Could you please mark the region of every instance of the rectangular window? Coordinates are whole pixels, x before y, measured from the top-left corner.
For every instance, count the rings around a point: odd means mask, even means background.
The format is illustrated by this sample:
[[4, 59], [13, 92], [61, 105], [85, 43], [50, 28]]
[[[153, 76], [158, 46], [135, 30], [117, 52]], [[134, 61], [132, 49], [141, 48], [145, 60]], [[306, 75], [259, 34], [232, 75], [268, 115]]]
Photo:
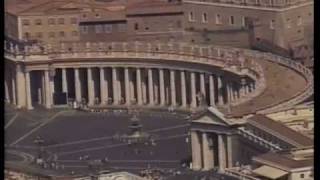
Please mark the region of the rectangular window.
[[48, 21], [49, 26], [50, 25], [54, 25], [55, 23], [55, 19], [53, 18], [49, 18]]
[[121, 32], [125, 32], [126, 30], [126, 24], [118, 24], [118, 31]]
[[287, 22], [287, 28], [291, 28], [291, 21], [288, 17]]
[[207, 13], [203, 13], [202, 17], [202, 21], [203, 23], [207, 23], [208, 22], [208, 18]]
[[95, 25], [95, 33], [102, 33], [103, 29], [103, 26], [101, 25]]
[[63, 25], [64, 23], [64, 18], [59, 18], [58, 20], [58, 24]]
[[275, 20], [271, 20], [270, 23], [270, 29], [274, 29], [275, 27], [274, 28], [275, 22]]
[[80, 26], [81, 33], [83, 34], [87, 34], [88, 32], [88, 26]]
[[216, 14], [216, 16], [215, 20], [216, 24], [221, 24], [221, 18], [220, 14]]
[[60, 31], [59, 34], [60, 37], [65, 37], [65, 32], [64, 31]]
[[234, 16], [230, 16], [230, 25], [234, 25], [235, 24], [234, 20]]
[[194, 15], [193, 12], [190, 12], [189, 15], [189, 21], [191, 22], [195, 21]]
[[55, 33], [53, 32], [49, 32], [49, 38], [54, 38], [55, 37]]
[[42, 23], [41, 19], [36, 19], [35, 21], [35, 25], [42, 25]]
[[22, 19], [22, 24], [25, 26], [29, 26], [30, 25], [30, 21], [26, 19], [24, 19], [23, 21]]
[[300, 16], [298, 16], [297, 20], [297, 24], [298, 26], [302, 25], [302, 17]]
[[105, 24], [104, 27], [104, 32], [107, 33], [111, 33], [112, 31], [112, 25], [108, 24]]
[[139, 25], [140, 24], [136, 23], [134, 25], [134, 30], [138, 30], [139, 29]]
[[70, 23], [73, 24], [77, 24], [77, 18], [74, 17], [70, 19]]
[[25, 32], [24, 35], [24, 39], [29, 39], [30, 37], [30, 33], [29, 32]]

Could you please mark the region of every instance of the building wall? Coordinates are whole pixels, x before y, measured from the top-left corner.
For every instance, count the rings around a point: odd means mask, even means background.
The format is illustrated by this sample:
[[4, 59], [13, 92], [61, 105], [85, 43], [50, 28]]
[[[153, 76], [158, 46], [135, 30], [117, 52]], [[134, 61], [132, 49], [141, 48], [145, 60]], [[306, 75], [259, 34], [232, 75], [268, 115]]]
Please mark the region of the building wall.
[[312, 171], [310, 170], [301, 170], [303, 171], [294, 172], [290, 173], [288, 180], [304, 180], [312, 177]]
[[10, 37], [17, 39], [19, 38], [18, 29], [18, 20], [17, 16], [13, 15], [9, 13], [5, 13], [5, 33]]
[[[65, 14], [63, 15], [49, 15], [27, 16], [22, 16], [21, 19], [22, 27], [21, 31], [23, 39], [26, 39], [26, 33], [29, 33], [29, 39], [35, 40], [34, 39], [46, 42], [70, 41], [74, 41], [79, 40], [78, 23], [78, 14]], [[54, 24], [49, 24], [49, 19], [54, 19]], [[40, 20], [41, 21], [41, 25], [37, 25], [36, 22]], [[29, 25], [25, 25], [26, 20], [29, 21]], [[61, 20], [59, 24], [59, 19], [63, 19], [64, 23]]]

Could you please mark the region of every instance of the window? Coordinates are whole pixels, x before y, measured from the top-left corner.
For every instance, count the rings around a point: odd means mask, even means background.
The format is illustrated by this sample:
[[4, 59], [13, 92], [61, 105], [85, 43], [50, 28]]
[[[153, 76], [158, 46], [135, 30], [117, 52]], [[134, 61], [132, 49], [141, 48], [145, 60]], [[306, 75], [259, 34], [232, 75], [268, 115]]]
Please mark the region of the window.
[[49, 32], [49, 38], [54, 38], [55, 37], [55, 33], [53, 32]]
[[59, 34], [60, 37], [65, 37], [65, 32], [64, 31], [60, 31]]
[[177, 23], [177, 27], [180, 28], [182, 27], [182, 24], [180, 20], [178, 20]]
[[55, 23], [55, 19], [53, 18], [49, 18], [48, 21], [49, 26], [50, 25], [54, 25]]
[[139, 29], [139, 25], [140, 24], [136, 23], [134, 25], [134, 30], [138, 30]]
[[22, 23], [25, 27], [26, 26], [30, 25], [30, 21], [26, 19], [24, 19], [23, 21], [22, 19]]
[[291, 21], [288, 17], [287, 22], [287, 28], [291, 28]]
[[37, 38], [42, 38], [43, 36], [42, 37], [42, 32], [37, 32], [36, 35]]
[[275, 21], [276, 20], [271, 20], [270, 23], [270, 29], [274, 29]]
[[189, 21], [195, 21], [193, 12], [190, 12], [189, 15]]
[[110, 24], [105, 24], [104, 27], [104, 32], [107, 33], [111, 33], [112, 31], [112, 25]]
[[215, 20], [216, 24], [221, 24], [221, 18], [220, 14], [217, 14]]
[[304, 178], [304, 174], [300, 174], [300, 178]]
[[95, 16], [96, 18], [100, 18], [101, 17], [100, 14], [97, 13]]
[[202, 22], [207, 23], [208, 21], [207, 13], [203, 13], [202, 18]]
[[35, 21], [35, 25], [42, 25], [42, 23], [41, 19], [36, 19]]
[[297, 23], [298, 26], [302, 25], [302, 17], [300, 16], [298, 16]]
[[59, 18], [58, 20], [58, 24], [63, 25], [64, 23], [64, 18]]
[[88, 26], [80, 26], [80, 30], [82, 34], [87, 34], [88, 32]]
[[83, 18], [87, 18], [87, 14], [83, 14], [82, 16]]
[[234, 25], [235, 24], [234, 21], [234, 16], [230, 16], [230, 25]]
[[76, 31], [72, 31], [71, 35], [75, 37], [78, 36], [78, 32]]
[[95, 25], [95, 33], [102, 33], [103, 29], [103, 26], [101, 25]]
[[24, 34], [24, 38], [27, 39], [31, 38], [30, 37], [30, 33], [29, 32], [25, 32]]
[[70, 19], [71, 24], [77, 24], [77, 18], [74, 17]]
[[125, 32], [126, 30], [126, 24], [118, 24], [118, 31], [121, 32]]

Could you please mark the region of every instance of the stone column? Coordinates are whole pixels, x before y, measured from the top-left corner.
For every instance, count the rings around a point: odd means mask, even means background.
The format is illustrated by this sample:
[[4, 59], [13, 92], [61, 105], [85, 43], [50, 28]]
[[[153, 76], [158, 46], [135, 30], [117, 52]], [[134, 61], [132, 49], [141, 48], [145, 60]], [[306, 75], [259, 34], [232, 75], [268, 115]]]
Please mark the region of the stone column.
[[118, 94], [119, 92], [118, 85], [117, 78], [118, 80], [117, 73], [117, 69], [114, 67], [112, 67], [112, 79], [113, 95], [113, 103], [114, 105], [118, 105], [119, 103], [119, 98], [118, 100], [119, 96]]
[[50, 80], [49, 75], [49, 71], [47, 70], [45, 70], [45, 90], [46, 104], [46, 108], [50, 109], [52, 104], [52, 99], [50, 93], [51, 93]]
[[17, 102], [16, 97], [16, 91], [17, 93], [16, 88], [16, 83], [15, 78], [12, 78], [12, 104], [15, 105], [16, 105]]
[[232, 143], [232, 139], [231, 135], [227, 135], [227, 152], [228, 166], [227, 166], [228, 168], [233, 167], [233, 155], [231, 154], [233, 154], [232, 150], [233, 151]]
[[181, 83], [181, 93], [182, 107], [186, 107], [187, 106], [186, 91], [186, 85], [185, 72], [183, 71], [179, 72], [181, 73], [181, 79], [180, 77]]
[[30, 72], [28, 71], [25, 72], [26, 84], [26, 89], [27, 105], [27, 109], [29, 110], [33, 109], [32, 102], [31, 90], [30, 79]]
[[46, 90], [45, 79], [45, 75], [43, 71], [41, 74], [42, 88], [41, 86], [42, 90], [42, 104], [45, 105], [46, 103]]
[[240, 93], [240, 97], [241, 97], [245, 96], [246, 92], [245, 94], [245, 88], [246, 80], [245, 79], [241, 79]]
[[62, 68], [62, 92], [67, 93], [68, 93], [67, 82], [67, 78], [66, 69], [64, 68]]
[[41, 88], [37, 88], [38, 98], [38, 104], [41, 105], [42, 103], [42, 92]]
[[214, 80], [213, 75], [210, 75], [209, 78], [209, 84], [210, 98], [210, 106], [215, 106], [215, 95], [214, 84]]
[[134, 85], [135, 83], [133, 79], [134, 75], [134, 72], [133, 71], [129, 71], [130, 73], [129, 79], [130, 89], [130, 101], [135, 101], [137, 100], [135, 96], [135, 85]]
[[201, 152], [201, 146], [200, 139], [196, 131], [191, 131], [191, 140], [192, 156], [192, 169], [195, 170], [200, 170], [202, 165]]
[[[50, 89], [49, 87], [50, 91], [50, 95], [51, 107], [54, 103], [54, 96], [55, 88], [54, 79], [54, 75], [50, 75], [50, 72], [49, 74], [49, 81], [50, 79], [49, 83]], [[54, 71], [56, 70], [51, 70]]]
[[[5, 79], [5, 101], [9, 103], [10, 103], [10, 99], [9, 90], [8, 86], [7, 79]], [[14, 94], [13, 92], [12, 94]]]
[[22, 65], [18, 64], [17, 66], [16, 73], [16, 81], [17, 97], [17, 108], [21, 108], [26, 106], [26, 96], [25, 81], [25, 77], [23, 72], [23, 68]]
[[226, 83], [226, 87], [227, 97], [227, 101], [229, 105], [231, 102], [231, 98], [232, 100], [231, 96], [232, 98], [231, 91], [230, 83]]
[[219, 168], [220, 170], [224, 170], [226, 167], [226, 155], [225, 142], [222, 134], [219, 134], [218, 137], [218, 145], [219, 161]]
[[130, 84], [129, 79], [129, 69], [127, 66], [124, 70], [124, 74], [125, 88], [125, 103], [126, 105], [130, 105], [131, 98], [130, 97], [130, 86], [129, 82]]
[[87, 78], [88, 94], [88, 105], [91, 105], [91, 107], [94, 103], [94, 86], [92, 74], [92, 70], [91, 68], [87, 68]]
[[163, 69], [159, 69], [159, 78], [160, 94], [160, 105], [163, 106], [165, 105], [165, 94], [164, 79], [164, 74], [163, 70], [164, 71]]
[[152, 69], [148, 69], [148, 83], [149, 99], [149, 103], [150, 105], [154, 105], [154, 96], [153, 81], [153, 76]]
[[103, 67], [98, 68], [100, 69], [100, 95], [101, 105], [106, 105], [108, 100], [108, 95], [107, 97], [108, 91], [108, 87], [106, 85], [105, 75], [105, 71]]
[[191, 108], [193, 108], [197, 107], [196, 96], [196, 90], [195, 77], [195, 73], [193, 72], [191, 72]]
[[214, 156], [213, 153], [212, 148], [210, 148], [209, 143], [209, 141], [207, 133], [203, 132], [202, 135], [202, 142], [203, 158], [203, 170], [205, 171], [210, 170], [214, 168], [214, 158], [213, 160]]
[[141, 81], [141, 72], [140, 68], [137, 68], [136, 71], [137, 87], [137, 99], [138, 105], [142, 105], [142, 96]]
[[218, 101], [219, 105], [223, 105], [224, 104], [223, 99], [223, 87], [222, 80], [221, 76], [218, 76]]
[[82, 99], [81, 84], [79, 72], [79, 69], [77, 68], [74, 69], [75, 75], [75, 91], [76, 101], [80, 103]]
[[200, 91], [204, 98], [206, 97], [205, 84], [205, 77], [204, 73], [201, 73], [200, 76]]
[[176, 95], [175, 80], [175, 72], [174, 70], [170, 70], [170, 80], [171, 96], [171, 104], [172, 106], [176, 106]]

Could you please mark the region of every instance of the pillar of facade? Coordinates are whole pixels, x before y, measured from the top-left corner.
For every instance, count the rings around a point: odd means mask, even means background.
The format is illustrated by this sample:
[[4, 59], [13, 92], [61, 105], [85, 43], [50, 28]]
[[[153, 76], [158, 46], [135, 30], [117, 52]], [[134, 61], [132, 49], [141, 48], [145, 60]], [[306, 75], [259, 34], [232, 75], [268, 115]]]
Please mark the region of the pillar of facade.
[[129, 69], [127, 66], [124, 70], [124, 79], [125, 83], [124, 81], [125, 85], [125, 103], [126, 105], [130, 105], [131, 100], [130, 93], [130, 89], [129, 74]]
[[200, 73], [200, 91], [203, 96], [204, 99], [206, 97], [205, 84], [205, 74], [204, 73]]
[[191, 131], [191, 140], [192, 156], [192, 169], [195, 170], [200, 170], [202, 166], [201, 151], [201, 145], [200, 138], [197, 132], [198, 131]]
[[153, 74], [152, 69], [148, 69], [148, 89], [149, 99], [149, 103], [150, 105], [154, 105], [154, 92], [153, 83], [154, 85], [153, 80]]
[[10, 102], [9, 90], [7, 80], [7, 78], [5, 81], [5, 102], [11, 103]]
[[[54, 80], [54, 76], [52, 73], [50, 76], [50, 70], [49, 72], [49, 91], [50, 95], [51, 107], [54, 103], [54, 97], [55, 87]], [[51, 70], [54, 71], [56, 70]]]
[[214, 84], [214, 80], [213, 75], [210, 75], [209, 78], [209, 89], [210, 93], [209, 91], [210, 95], [210, 106], [215, 106], [215, 95]]
[[37, 87], [38, 100], [38, 104], [41, 105], [42, 103], [42, 91], [40, 86], [38, 89]]
[[25, 72], [26, 85], [26, 89], [27, 105], [27, 109], [29, 110], [33, 109], [32, 102], [31, 88], [30, 79], [31, 81], [30, 76], [30, 72], [28, 71]]
[[46, 103], [46, 90], [45, 79], [45, 75], [43, 71], [41, 74], [41, 80], [42, 86], [41, 84], [42, 94], [42, 104], [45, 105]]
[[181, 103], [182, 107], [186, 107], [187, 105], [186, 89], [186, 83], [185, 72], [183, 71], [180, 72], [181, 78], [180, 77], [181, 83]]
[[171, 104], [172, 106], [176, 106], [176, 94], [175, 79], [175, 72], [174, 70], [170, 70], [170, 80], [171, 96]]
[[196, 96], [196, 88], [195, 77], [195, 73], [193, 72], [191, 72], [191, 108], [193, 108], [197, 107]]
[[80, 69], [76, 68], [74, 70], [75, 75], [74, 73], [75, 83], [75, 94], [76, 102], [80, 103], [82, 99], [81, 90], [81, 83], [80, 79], [79, 70]]
[[67, 78], [66, 69], [64, 68], [62, 68], [62, 92], [67, 93], [68, 93], [67, 82]]
[[114, 105], [118, 105], [119, 103], [119, 96], [118, 92], [119, 94], [118, 84], [117, 79], [118, 81], [117, 73], [117, 69], [114, 67], [112, 67], [112, 79], [113, 95], [113, 103]]
[[227, 97], [227, 101], [229, 105], [232, 101], [232, 95], [230, 83], [226, 83], [226, 87]]
[[218, 148], [219, 164], [219, 168], [220, 170], [224, 170], [226, 167], [226, 153], [225, 142], [222, 134], [219, 134], [218, 137]]
[[87, 84], [88, 88], [87, 86], [88, 92], [88, 105], [91, 105], [91, 107], [94, 103], [94, 85], [92, 73], [92, 69], [91, 68], [87, 68]]
[[129, 71], [130, 74], [129, 79], [130, 94], [130, 101], [134, 101], [134, 102], [136, 101], [135, 92], [135, 87], [134, 83], [135, 85], [134, 77], [134, 73], [133, 71]]
[[219, 105], [223, 105], [224, 104], [223, 99], [223, 87], [222, 80], [221, 76], [218, 76], [218, 101]]
[[164, 79], [164, 71], [163, 69], [159, 69], [159, 78], [160, 94], [160, 105], [163, 106], [165, 105], [165, 94]]
[[146, 104], [147, 102], [147, 88], [145, 75], [145, 71], [143, 69], [141, 73], [142, 77], [141, 79], [142, 93], [142, 98], [143, 104]]
[[105, 74], [105, 69], [102, 67], [99, 68], [100, 82], [100, 101], [101, 105], [105, 105], [107, 103], [108, 99], [107, 95], [108, 93], [108, 89], [106, 85]]
[[15, 78], [11, 78], [12, 80], [12, 104], [15, 105], [16, 105], [17, 102], [16, 97], [16, 79]]
[[227, 166], [229, 168], [233, 167], [233, 154], [232, 150], [233, 152], [232, 141], [232, 137], [231, 135], [227, 135], [227, 157], [228, 161]]
[[241, 79], [240, 92], [240, 97], [241, 97], [245, 96], [246, 92], [245, 94], [245, 88], [246, 80], [245, 79]]
[[17, 97], [16, 95], [17, 101], [17, 108], [21, 108], [26, 106], [26, 96], [25, 81], [25, 77], [24, 75], [22, 66], [19, 64], [18, 63], [16, 70], [16, 85]]
[[45, 80], [45, 92], [46, 106], [45, 104], [46, 108], [50, 109], [52, 105], [52, 99], [50, 94], [51, 92], [50, 79], [49, 74], [49, 70], [45, 70], [44, 72]]
[[142, 91], [141, 87], [142, 89], [141, 84], [141, 72], [140, 68], [137, 68], [136, 70], [136, 74], [137, 86], [136, 84], [137, 88], [137, 101], [138, 105], [142, 105]]
[[203, 170], [206, 171], [210, 170], [214, 168], [214, 156], [212, 147], [210, 147], [209, 138], [207, 133], [205, 132], [203, 132], [202, 135], [202, 143], [203, 159]]

